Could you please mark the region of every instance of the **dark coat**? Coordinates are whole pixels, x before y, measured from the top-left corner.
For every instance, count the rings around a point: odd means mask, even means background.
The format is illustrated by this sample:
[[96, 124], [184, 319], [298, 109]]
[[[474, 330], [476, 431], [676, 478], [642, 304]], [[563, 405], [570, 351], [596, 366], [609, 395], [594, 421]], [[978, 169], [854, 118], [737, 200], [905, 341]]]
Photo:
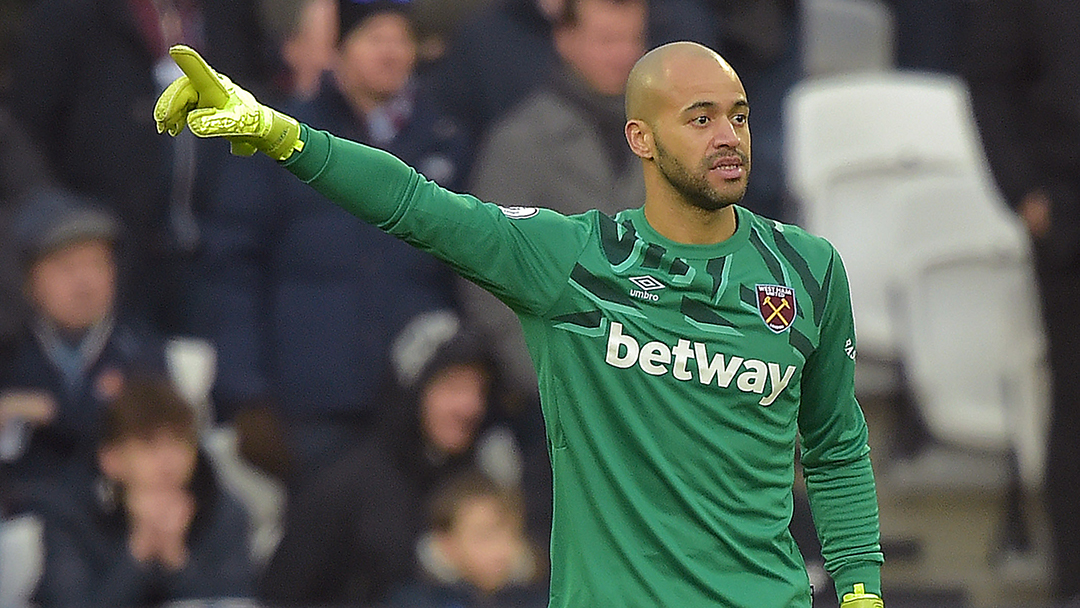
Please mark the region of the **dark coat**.
[[0, 141], [5, 142], [6, 152], [0, 156], [0, 370], [9, 363], [12, 349], [16, 346], [18, 335], [29, 316], [29, 309], [25, 302], [24, 277], [12, 236], [11, 230], [17, 204], [25, 194], [38, 187], [49, 185], [53, 179], [43, 156], [27, 132], [5, 107], [0, 106]]
[[34, 428], [25, 451], [20, 458], [3, 466], [4, 473], [14, 483], [36, 483], [43, 480], [51, 480], [78, 463], [93, 462], [99, 435], [100, 414], [119, 386], [114, 381], [137, 372], [164, 373], [166, 369], [163, 345], [156, 335], [146, 331], [139, 331], [130, 325], [118, 323], [113, 329], [98, 357], [83, 371], [77, 388], [68, 391], [59, 371], [50, 360], [40, 340], [28, 329], [24, 334], [10, 368], [0, 370], [0, 391], [10, 389], [33, 389], [46, 391], [54, 397], [57, 405], [56, 416], [50, 424]]
[[40, 493], [34, 505], [44, 524], [45, 561], [42, 576], [33, 599], [42, 608], [149, 606], [179, 600], [252, 597], [254, 570], [250, 556], [248, 516], [241, 504], [218, 484], [208, 460], [200, 454], [192, 486], [197, 510], [188, 535], [189, 562], [187, 566], [174, 573], [136, 562], [128, 548], [129, 528], [121, 506], [101, 490], [100, 477], [87, 472], [76, 474], [72, 483], [54, 486]]
[[491, 122], [531, 92], [545, 77], [557, 63], [557, 56], [552, 39], [552, 25], [537, 8], [535, 0], [499, 0], [461, 23], [450, 43], [444, 58], [431, 69], [438, 97], [446, 102], [448, 111], [465, 125], [474, 139], [479, 140]]
[[[205, 252], [201, 265], [208, 295], [201, 317], [208, 325], [205, 330], [220, 350], [216, 394], [220, 417], [228, 419], [239, 404], [263, 398], [279, 402], [285, 418], [298, 419], [362, 413], [373, 407], [372, 397], [388, 371], [387, 352], [390, 342], [406, 321], [422, 311], [454, 307], [451, 270], [436, 259], [349, 215], [266, 158], [243, 158], [225, 163], [220, 190], [204, 228]], [[422, 171], [426, 167], [460, 167], [468, 144], [463, 134], [422, 95], [416, 101], [412, 119], [387, 149]], [[316, 99], [284, 110], [304, 123], [364, 142], [370, 139], [335, 86], [327, 79]], [[462, 174], [455, 170], [445, 185], [455, 187]]]
[[1080, 12], [1072, 0], [988, 0], [970, 4], [966, 14], [966, 39], [961, 70], [971, 89], [972, 99], [983, 142], [994, 175], [1009, 204], [1016, 207], [1026, 194], [1041, 188], [1051, 200], [1052, 229], [1043, 246], [1064, 265], [1080, 265]]
[[1080, 327], [1076, 320], [1080, 312], [1080, 8], [1074, 0], [984, 0], [966, 3], [963, 72], [968, 81], [984, 147], [996, 181], [1009, 204], [1018, 208], [1028, 193], [1041, 192], [1050, 202], [1050, 226], [1046, 234], [1032, 239], [1050, 365], [1051, 409], [1048, 430], [1044, 494], [1047, 498], [1052, 561], [1049, 580], [1056, 598], [1066, 603], [1080, 599], [1080, 530], [1076, 522], [1076, 507], [1080, 500], [1080, 451], [1075, 437], [1080, 433], [1080, 349]]

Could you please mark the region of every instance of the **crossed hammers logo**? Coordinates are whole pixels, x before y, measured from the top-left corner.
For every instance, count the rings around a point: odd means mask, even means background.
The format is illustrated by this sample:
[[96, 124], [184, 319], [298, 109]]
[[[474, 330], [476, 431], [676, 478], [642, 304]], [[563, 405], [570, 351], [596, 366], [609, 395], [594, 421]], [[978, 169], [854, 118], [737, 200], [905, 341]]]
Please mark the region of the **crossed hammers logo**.
[[795, 317], [795, 291], [789, 287], [778, 285], [757, 285], [758, 301], [758, 306], [761, 317], [767, 326], [775, 332], [785, 331], [791, 324]]

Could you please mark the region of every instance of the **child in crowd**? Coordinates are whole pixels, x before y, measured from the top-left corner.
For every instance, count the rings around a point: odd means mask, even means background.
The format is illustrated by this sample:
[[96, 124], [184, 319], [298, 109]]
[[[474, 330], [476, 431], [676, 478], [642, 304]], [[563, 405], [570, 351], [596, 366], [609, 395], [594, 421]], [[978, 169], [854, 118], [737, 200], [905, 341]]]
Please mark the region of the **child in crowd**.
[[130, 377], [102, 415], [101, 436], [92, 475], [78, 475], [71, 482], [40, 489], [32, 506], [44, 523], [45, 566], [33, 602], [42, 608], [84, 606], [118, 607], [159, 605], [173, 601], [252, 597], [255, 572], [249, 555], [248, 518], [240, 503], [219, 485], [209, 461], [199, 448], [197, 422], [194, 411], [165, 377], [141, 376]]
[[469, 470], [452, 478], [434, 495], [431, 506], [430, 532], [418, 544], [418, 557], [424, 571], [424, 575], [394, 595], [390, 605], [403, 608], [545, 608], [548, 603], [545, 569], [525, 532], [523, 500], [515, 488], [500, 485], [479, 471]]

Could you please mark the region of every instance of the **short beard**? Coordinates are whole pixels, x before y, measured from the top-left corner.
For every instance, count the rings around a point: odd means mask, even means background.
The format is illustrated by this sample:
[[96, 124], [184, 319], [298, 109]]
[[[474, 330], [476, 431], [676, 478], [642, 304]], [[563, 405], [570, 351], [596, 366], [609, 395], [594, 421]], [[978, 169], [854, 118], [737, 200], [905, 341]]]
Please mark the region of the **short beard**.
[[[743, 198], [746, 191], [745, 186], [737, 193], [733, 195], [723, 195], [702, 175], [692, 175], [678, 158], [668, 153], [659, 140], [655, 138], [656, 152], [655, 159], [657, 167], [661, 174], [686, 201], [696, 208], [706, 211], [716, 211], [740, 202]], [[745, 167], [749, 170], [749, 165], [744, 156]]]

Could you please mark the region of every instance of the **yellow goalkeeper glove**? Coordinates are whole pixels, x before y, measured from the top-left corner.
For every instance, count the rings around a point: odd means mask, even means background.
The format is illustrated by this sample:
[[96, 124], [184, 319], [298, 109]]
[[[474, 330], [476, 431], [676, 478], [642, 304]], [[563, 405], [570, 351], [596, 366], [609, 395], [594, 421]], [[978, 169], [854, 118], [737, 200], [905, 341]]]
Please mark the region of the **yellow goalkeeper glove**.
[[865, 588], [863, 584], [854, 584], [853, 593], [844, 594], [839, 608], [883, 608], [883, 601], [879, 596], [865, 592]]
[[233, 154], [249, 156], [258, 150], [281, 162], [303, 148], [299, 124], [296, 120], [259, 103], [252, 94], [231, 82], [228, 78], [215, 72], [195, 50], [183, 45], [175, 45], [168, 52], [185, 74], [170, 84], [160, 96], [155, 106], [154, 116], [158, 131], [175, 136], [183, 130], [185, 123], [198, 137], [223, 137], [231, 142]]

